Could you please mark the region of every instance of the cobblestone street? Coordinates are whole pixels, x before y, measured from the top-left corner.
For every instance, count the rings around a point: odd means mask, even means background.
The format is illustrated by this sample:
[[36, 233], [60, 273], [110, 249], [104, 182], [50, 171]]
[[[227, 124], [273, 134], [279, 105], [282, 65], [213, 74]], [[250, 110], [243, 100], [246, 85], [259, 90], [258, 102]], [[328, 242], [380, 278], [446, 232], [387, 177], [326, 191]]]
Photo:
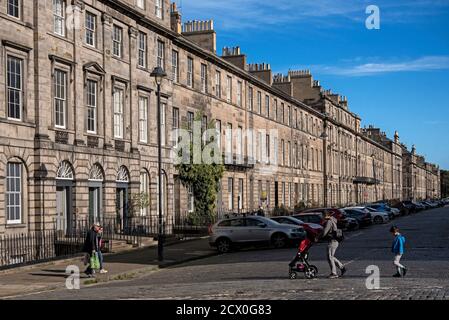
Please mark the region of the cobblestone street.
[[[129, 281], [122, 281], [75, 290], [67, 290], [43, 293], [24, 297], [28, 299], [89, 299], [93, 298], [112, 299], [449, 299], [449, 207], [425, 211], [409, 216], [399, 218], [389, 223], [347, 233], [347, 238], [337, 252], [337, 256], [347, 265], [348, 271], [344, 278], [331, 280], [326, 278], [329, 272], [325, 254], [326, 244], [321, 243], [311, 248], [309, 260], [319, 268], [319, 278], [312, 280], [305, 280], [301, 274], [295, 281], [288, 279], [288, 262], [295, 253], [295, 249], [271, 250], [249, 250], [211, 257], [169, 268]], [[394, 271], [390, 249], [392, 238], [388, 231], [392, 224], [398, 225], [407, 240], [405, 256], [402, 261], [410, 270], [404, 279], [392, 278]], [[367, 290], [365, 283], [368, 276], [365, 268], [371, 264], [380, 267], [380, 290]]]

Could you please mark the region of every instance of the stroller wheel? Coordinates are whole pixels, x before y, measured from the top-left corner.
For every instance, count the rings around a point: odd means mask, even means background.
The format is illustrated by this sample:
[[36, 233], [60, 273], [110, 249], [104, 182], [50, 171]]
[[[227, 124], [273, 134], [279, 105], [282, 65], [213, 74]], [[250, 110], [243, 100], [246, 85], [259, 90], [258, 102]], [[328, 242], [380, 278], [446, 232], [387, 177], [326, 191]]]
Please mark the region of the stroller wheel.
[[296, 279], [297, 277], [297, 273], [293, 271], [290, 271], [289, 274], [289, 278], [292, 279]]
[[318, 268], [316, 266], [312, 265], [305, 271], [305, 275], [307, 279], [312, 279], [317, 277], [318, 272]]

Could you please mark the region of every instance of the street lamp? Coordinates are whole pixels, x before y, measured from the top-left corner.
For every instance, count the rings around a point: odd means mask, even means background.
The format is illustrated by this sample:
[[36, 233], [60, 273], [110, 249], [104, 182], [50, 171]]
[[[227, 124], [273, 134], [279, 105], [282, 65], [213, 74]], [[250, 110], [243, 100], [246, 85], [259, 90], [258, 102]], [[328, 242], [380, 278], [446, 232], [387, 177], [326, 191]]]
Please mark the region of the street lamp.
[[162, 81], [167, 75], [163, 69], [159, 66], [154, 68], [154, 69], [150, 76], [155, 79], [157, 87], [157, 120], [158, 142], [158, 186], [159, 190], [158, 195], [158, 212], [159, 215], [158, 220], [158, 261], [163, 261], [163, 248], [164, 234], [162, 214], [162, 164], [161, 125], [161, 87]]
[[327, 131], [327, 121], [328, 117], [327, 113], [324, 113], [323, 130], [322, 134], [320, 136], [321, 139], [323, 139], [323, 184], [324, 182], [323, 189], [323, 194], [324, 206], [326, 207], [328, 206], [327, 183], [327, 140], [328, 136]]

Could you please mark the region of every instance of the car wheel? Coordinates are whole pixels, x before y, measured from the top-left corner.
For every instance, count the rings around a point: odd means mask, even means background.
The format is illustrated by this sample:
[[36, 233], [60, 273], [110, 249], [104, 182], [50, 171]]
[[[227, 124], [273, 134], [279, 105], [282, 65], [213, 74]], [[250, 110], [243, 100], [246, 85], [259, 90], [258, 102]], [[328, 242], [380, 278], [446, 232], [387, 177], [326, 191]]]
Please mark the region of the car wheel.
[[229, 239], [225, 238], [221, 238], [216, 241], [216, 246], [218, 251], [223, 254], [223, 253], [227, 253], [230, 252], [231, 248], [231, 242]]
[[305, 271], [305, 277], [308, 279], [312, 279], [317, 277], [318, 272], [318, 268], [316, 266], [312, 265]]
[[282, 248], [286, 247], [287, 243], [287, 238], [284, 234], [278, 233], [276, 234], [274, 234], [272, 238], [272, 243], [275, 248]]
[[383, 223], [383, 218], [380, 216], [375, 216], [374, 218], [374, 222], [375, 224], [379, 224]]

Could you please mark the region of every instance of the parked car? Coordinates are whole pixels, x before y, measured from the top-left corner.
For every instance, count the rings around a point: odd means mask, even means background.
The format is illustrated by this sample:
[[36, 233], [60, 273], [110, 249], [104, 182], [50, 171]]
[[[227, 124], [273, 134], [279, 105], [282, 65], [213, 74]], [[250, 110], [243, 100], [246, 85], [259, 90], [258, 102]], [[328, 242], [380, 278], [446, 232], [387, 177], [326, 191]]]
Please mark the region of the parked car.
[[343, 229], [347, 229], [348, 227], [348, 222], [346, 218], [342, 212], [337, 208], [317, 208], [315, 209], [307, 209], [302, 211], [301, 213], [320, 213], [324, 216], [325, 211], [330, 211], [332, 214], [337, 220], [337, 224], [338, 228]]
[[289, 224], [303, 227], [305, 231], [309, 230], [313, 233], [317, 235], [321, 234], [323, 230], [323, 226], [319, 224], [312, 223], [308, 223], [301, 220], [292, 216], [279, 216], [277, 217], [271, 217], [271, 219], [279, 223], [284, 224]]
[[306, 234], [304, 230], [301, 226], [294, 226], [290, 224], [281, 224], [268, 218], [255, 216], [249, 217], [239, 217], [222, 220], [213, 225], [210, 229], [210, 237], [209, 242], [211, 246], [216, 247], [220, 253], [226, 253], [235, 248], [259, 245], [271, 245], [276, 248], [281, 248], [285, 247], [289, 244], [295, 244], [305, 238]]
[[358, 221], [354, 218], [349, 217], [346, 213], [343, 213], [347, 221], [347, 226], [346, 230], [351, 231], [359, 229], [360, 226], [359, 225]]
[[411, 201], [403, 201], [399, 204], [405, 209], [403, 210], [407, 213], [404, 214], [409, 214], [414, 213], [418, 211], [416, 205]]
[[301, 213], [291, 216], [298, 219], [299, 219], [304, 222], [309, 223], [317, 224], [323, 226], [324, 226], [325, 222], [325, 220], [323, 214], [319, 212], [312, 212], [308, 213]]
[[371, 204], [367, 206], [367, 208], [371, 208], [375, 210], [376, 211], [384, 212], [388, 214], [390, 219], [391, 220], [398, 216], [400, 216], [400, 210], [395, 208], [392, 208], [385, 204], [381, 203], [382, 204]]
[[430, 207], [428, 208], [437, 208], [438, 206], [438, 204], [432, 201], [428, 200], [422, 202], [426, 204]]
[[433, 208], [432, 207], [429, 203], [428, 203], [424, 201], [419, 201], [418, 203], [425, 208], [423, 209], [426, 210]]
[[369, 207], [364, 207], [361, 206], [357, 207], [351, 207], [343, 208], [343, 210], [348, 209], [354, 209], [359, 210], [370, 213], [373, 223], [378, 224], [386, 223], [390, 221], [389, 215], [386, 212], [378, 211], [374, 209]]
[[345, 209], [341, 211], [343, 211], [350, 217], [356, 219], [358, 222], [360, 227], [364, 227], [372, 225], [372, 221], [371, 214], [368, 212], [363, 211], [355, 209]]

